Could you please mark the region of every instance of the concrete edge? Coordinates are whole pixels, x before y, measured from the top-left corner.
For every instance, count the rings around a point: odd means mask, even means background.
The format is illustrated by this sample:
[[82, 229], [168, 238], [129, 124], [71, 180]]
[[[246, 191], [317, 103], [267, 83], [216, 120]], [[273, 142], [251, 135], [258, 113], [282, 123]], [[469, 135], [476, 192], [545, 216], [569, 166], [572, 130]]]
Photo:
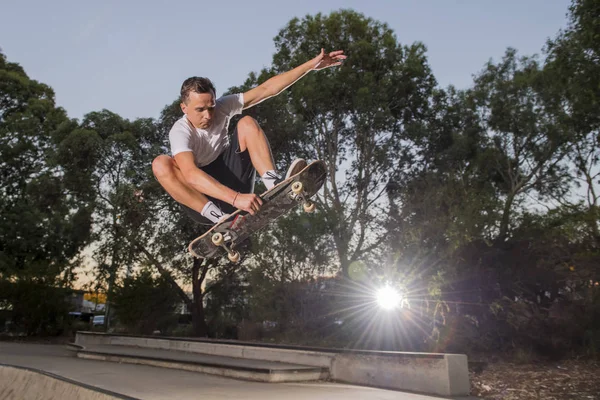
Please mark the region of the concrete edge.
[[111, 397], [115, 399], [124, 400], [142, 400], [137, 398], [136, 398], [111, 391], [103, 388], [97, 387], [68, 378], [35, 368], [19, 366], [5, 363], [0, 363], [0, 367], [5, 367], [14, 369], [27, 371], [36, 374], [42, 375], [49, 378], [63, 382], [69, 385], [72, 385]]
[[84, 346], [73, 343], [69, 343], [65, 345], [64, 345], [67, 350], [72, 351], [76, 351], [83, 350], [84, 348]]
[[78, 354], [91, 354], [108, 357], [112, 356], [121, 357], [130, 357], [139, 359], [170, 362], [184, 364], [200, 365], [209, 367], [220, 368], [228, 368], [243, 371], [262, 373], [281, 373], [284, 371], [287, 373], [314, 372], [324, 372], [324, 368], [320, 367], [296, 368], [282, 370], [256, 367], [240, 366], [232, 365], [225, 363], [224, 364], [207, 362], [184, 360], [178, 360], [166, 357], [156, 357], [137, 355], [129, 355], [104, 352], [84, 348], [78, 351]]
[[446, 368], [448, 372], [448, 393], [456, 393], [465, 396], [470, 393], [470, 387], [468, 363], [468, 359], [466, 355], [449, 354], [445, 356]]
[[79, 358], [85, 359], [142, 365], [204, 373], [214, 375], [245, 380], [271, 383], [288, 382], [300, 382], [315, 381], [327, 379], [328, 374], [322, 370], [296, 371], [298, 370], [274, 371], [267, 369], [256, 369], [241, 367], [222, 366], [184, 361], [138, 356], [129, 356], [101, 353], [83, 351], [78, 353]]
[[444, 359], [445, 355], [454, 353], [433, 353], [411, 352], [404, 352], [386, 351], [334, 348], [314, 347], [308, 346], [286, 345], [257, 342], [251, 342], [232, 340], [226, 340], [202, 338], [177, 337], [144, 335], [122, 334], [100, 332], [82, 331], [77, 331], [77, 335], [88, 336], [95, 336], [107, 338], [116, 337], [114, 338], [123, 337], [131, 339], [136, 339], [148, 340], [146, 339], [185, 342], [197, 342], [211, 344], [217, 344], [235, 346], [251, 347], [275, 349], [294, 350], [306, 352], [325, 353], [339, 354], [344, 353], [367, 355], [389, 356], [391, 357], [430, 358], [435, 358]]

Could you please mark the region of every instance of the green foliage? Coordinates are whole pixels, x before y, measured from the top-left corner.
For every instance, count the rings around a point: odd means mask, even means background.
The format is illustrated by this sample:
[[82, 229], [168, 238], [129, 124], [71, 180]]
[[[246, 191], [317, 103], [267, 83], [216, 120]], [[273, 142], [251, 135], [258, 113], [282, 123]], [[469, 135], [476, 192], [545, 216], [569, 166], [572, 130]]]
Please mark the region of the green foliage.
[[143, 268], [139, 273], [127, 277], [114, 288], [113, 299], [115, 310], [115, 315], [120, 324], [127, 328], [128, 333], [151, 334], [156, 330], [166, 332], [176, 324], [178, 318], [174, 314], [180, 300], [167, 278], [161, 277], [154, 277], [151, 271]]
[[[249, 320], [255, 322], [259, 327], [253, 335], [253, 339], [274, 340], [278, 342], [311, 345], [339, 345], [341, 337], [335, 321], [339, 319], [339, 313], [332, 312], [335, 308], [335, 297], [333, 293], [333, 280], [326, 278], [316, 278], [300, 277], [286, 280], [282, 280], [278, 277], [266, 276], [259, 268], [249, 271], [247, 295], [248, 301]], [[240, 328], [247, 329], [252, 327], [247, 324]]]
[[70, 270], [73, 260], [89, 238], [90, 220], [90, 210], [70, 182], [70, 171], [60, 164], [56, 158], [56, 138], [73, 127], [62, 109], [55, 107], [53, 91], [47, 86], [30, 79], [17, 64], [7, 62], [2, 54], [0, 60], [0, 150], [0, 177], [0, 277], [4, 278], [28, 276], [34, 278], [45, 276], [49, 285], [61, 274]]
[[579, 198], [573, 196], [561, 200], [578, 209], [584, 207], [588, 222], [588, 230], [600, 245], [600, 193], [598, 187], [600, 180], [600, 134], [600, 115], [598, 111], [600, 103], [600, 30], [600, 8], [595, 0], [574, 0], [570, 8], [568, 28], [558, 34], [556, 38], [546, 43], [547, 62], [544, 69], [545, 79], [551, 89], [551, 95], [556, 109], [560, 110], [561, 123], [570, 127], [574, 133], [576, 141], [569, 155], [569, 160], [573, 167], [574, 179], [572, 189], [585, 194]]
[[322, 275], [327, 272], [332, 272], [329, 255], [333, 249], [333, 245], [329, 239], [326, 217], [320, 210], [310, 214], [299, 210], [282, 217], [268, 229], [260, 232], [252, 238], [252, 248], [253, 256], [249, 263], [253, 268], [259, 270], [264, 276], [274, 280], [284, 282], [310, 278], [314, 276]]
[[67, 315], [72, 306], [68, 302], [69, 289], [53, 287], [47, 284], [25, 279], [20, 279], [14, 282], [4, 280], [0, 281], [0, 303], [2, 309], [7, 311], [9, 332], [23, 334], [30, 336], [54, 336], [62, 333], [67, 325]]
[[[112, 300], [112, 289], [119, 276], [124, 273], [129, 273], [138, 266], [152, 263], [164, 277], [169, 277], [172, 287], [178, 287], [174, 280], [178, 275], [178, 268], [186, 263], [181, 256], [182, 245], [190, 236], [183, 238], [174, 233], [181, 227], [174, 226], [173, 201], [164, 191], [153, 176], [151, 168], [152, 160], [164, 150], [164, 138], [158, 128], [160, 124], [150, 119], [126, 120], [107, 110], [89, 113], [85, 116], [78, 129], [61, 141], [63, 155], [75, 154], [70, 159], [71, 164], [81, 171], [86, 171], [91, 176], [88, 194], [94, 205], [94, 258], [97, 263], [94, 288], [102, 288], [107, 291], [109, 311]], [[171, 229], [172, 234], [163, 235]]]
[[575, 126], [577, 131], [586, 131], [591, 127], [599, 128], [600, 116], [597, 111], [599, 105], [600, 63], [600, 8], [596, 0], [573, 0], [569, 10], [569, 23], [568, 28], [558, 33], [554, 40], [549, 40], [546, 47], [547, 61], [545, 68], [548, 75], [548, 82], [552, 81], [557, 106], [562, 106], [563, 110], [568, 110], [570, 123]]
[[[282, 137], [290, 146], [278, 144], [275, 153], [287, 161], [297, 155], [325, 159], [332, 168], [321, 200], [316, 229], [303, 231], [293, 215], [256, 237], [249, 276], [250, 316], [253, 321], [275, 321], [282, 337], [308, 323], [297, 310], [301, 308], [297, 289], [304, 278], [338, 263], [365, 285], [390, 280], [406, 288], [412, 324], [402, 333], [410, 339], [403, 344], [417, 349], [415, 332], [427, 332], [425, 343], [433, 351], [512, 351], [516, 348], [529, 359], [533, 351], [558, 356], [570, 349], [593, 348], [592, 341], [583, 342], [597, 327], [583, 316], [595, 311], [593, 300], [574, 301], [595, 286], [598, 242], [597, 189], [598, 154], [597, 131], [592, 130], [595, 113], [589, 111], [598, 85], [590, 84], [599, 74], [588, 74], [599, 64], [588, 60], [595, 50], [585, 34], [576, 31], [589, 24], [578, 19], [593, 12], [592, 2], [574, 1], [571, 26], [549, 45], [549, 58], [542, 64], [534, 57], [521, 57], [511, 48], [498, 63], [490, 62], [476, 76], [471, 90], [439, 89], [428, 69], [423, 46], [400, 47], [386, 26], [349, 10], [291, 20], [275, 39], [277, 49], [272, 69], [250, 75], [244, 89], [307, 60], [318, 48], [342, 48], [351, 56], [341, 68], [308, 75], [278, 98], [250, 110], [274, 141]], [[365, 346], [377, 342], [358, 339], [374, 333], [363, 330], [356, 311], [352, 330], [337, 330], [333, 339]], [[589, 189], [585, 201], [572, 201], [574, 175]], [[334, 314], [344, 309], [361, 309], [359, 304], [341, 302], [328, 309]], [[542, 201], [546, 212], [532, 210]], [[355, 290], [345, 286], [342, 290], [348, 297]], [[568, 322], [556, 315], [573, 315]], [[389, 255], [380, 254], [383, 242]], [[350, 267], [361, 264], [359, 274]], [[555, 333], [546, 336], [538, 334], [549, 330]], [[382, 188], [386, 198], [376, 196]]]
[[[224, 261], [206, 262], [185, 258], [185, 245], [204, 230], [187, 219], [152, 176], [151, 163], [155, 155], [168, 153], [167, 132], [181, 113], [178, 99], [165, 107], [160, 118], [129, 121], [107, 110], [87, 114], [81, 123], [68, 120], [63, 110], [54, 106], [52, 89], [28, 78], [21, 67], [0, 56], [0, 274], [4, 306], [16, 307], [18, 328], [31, 334], [57, 332], [63, 310], [61, 289], [68, 286], [82, 247], [94, 239], [97, 279], [94, 285], [109, 288], [119, 321], [138, 333], [169, 328], [174, 303], [183, 300], [194, 312], [194, 334], [285, 341], [297, 343], [398, 350], [469, 352], [505, 351], [526, 362], [542, 354], [555, 358], [574, 353], [598, 357], [600, 232], [599, 60], [600, 10], [595, 0], [574, 0], [569, 10], [569, 25], [546, 44], [544, 60], [520, 56], [513, 48], [476, 74], [471, 89], [439, 88], [430, 69], [424, 44], [401, 45], [390, 27], [349, 9], [292, 19], [276, 36], [272, 67], [249, 74], [244, 84], [227, 91], [242, 92], [312, 58], [321, 50], [343, 49], [349, 57], [341, 67], [311, 73], [280, 95], [245, 112], [257, 119], [269, 138], [278, 168], [284, 170], [295, 157], [326, 160], [330, 172], [314, 214], [291, 213], [251, 238], [251, 255], [238, 267]], [[384, 282], [396, 285], [403, 290], [403, 308], [385, 315], [373, 305], [373, 291]], [[194, 301], [184, 295], [175, 280], [192, 284]], [[38, 294], [51, 299], [40, 307]], [[212, 279], [203, 291], [201, 284], [208, 275]], [[150, 272], [149, 264], [160, 272], [159, 279]]]
[[411, 126], [424, 118], [435, 83], [425, 56], [425, 48], [420, 42], [407, 47], [399, 44], [388, 26], [350, 10], [344, 10], [326, 15], [319, 14], [291, 20], [275, 38], [276, 52], [271, 70], [249, 76], [246, 86], [259, 83], [273, 75], [290, 69], [314, 57], [323, 48], [330, 50], [341, 49], [351, 55], [342, 66], [309, 74], [275, 99], [253, 108], [251, 112], [274, 143], [275, 159], [288, 162], [297, 157], [324, 160], [329, 167], [328, 180], [318, 201], [330, 242], [335, 244], [329, 255], [346, 275], [350, 263], [368, 256], [377, 247], [384, 233], [381, 228], [387, 209], [383, 196], [383, 188], [394, 170], [401, 168], [409, 161], [401, 144], [401, 140]]
[[235, 265], [231, 264], [216, 271], [214, 277], [211, 281], [207, 282], [205, 291], [206, 305], [205, 311], [208, 325], [211, 337], [233, 339], [238, 338], [237, 327], [238, 324], [248, 318], [247, 293], [247, 287], [243, 279], [243, 275], [244, 268], [240, 268]]
[[502, 241], [509, 235], [511, 227], [511, 213], [518, 211], [524, 204], [526, 196], [538, 196], [542, 199], [548, 199], [549, 193], [560, 196], [566, 192], [569, 179], [568, 168], [564, 163], [571, 146], [572, 132], [567, 125], [556, 124], [557, 116], [553, 107], [547, 104], [546, 91], [539, 65], [535, 60], [527, 58], [517, 58], [515, 50], [509, 49], [501, 62], [496, 65], [489, 63], [484, 72], [477, 76], [472, 94], [479, 113], [482, 117], [481, 122], [487, 133], [485, 156], [487, 163], [487, 172], [491, 176], [497, 195], [503, 199], [497, 240]]
[[77, 265], [79, 253], [90, 240], [91, 209], [85, 195], [79, 191], [78, 184], [87, 182], [85, 174], [74, 179], [74, 172], [58, 155], [60, 138], [70, 134], [77, 124], [67, 119], [64, 110], [55, 106], [54, 93], [48, 86], [29, 78], [18, 64], [7, 62], [4, 55], [0, 53], [0, 161], [0, 283], [3, 300], [11, 309], [12, 330], [29, 335], [51, 335], [59, 333], [63, 328], [67, 310], [65, 301], [66, 291], [74, 279], [73, 270]]

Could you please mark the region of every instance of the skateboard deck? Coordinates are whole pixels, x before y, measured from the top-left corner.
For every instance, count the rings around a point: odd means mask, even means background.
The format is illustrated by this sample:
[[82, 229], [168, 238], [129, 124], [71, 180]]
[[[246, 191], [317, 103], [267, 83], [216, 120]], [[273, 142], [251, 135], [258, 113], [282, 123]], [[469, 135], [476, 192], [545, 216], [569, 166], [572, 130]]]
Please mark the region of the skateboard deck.
[[226, 219], [218, 223], [205, 233], [192, 241], [188, 247], [191, 254], [199, 258], [215, 258], [228, 254], [229, 259], [233, 262], [239, 261], [240, 255], [236, 247], [255, 232], [266, 226], [298, 205], [303, 205], [305, 212], [313, 212], [316, 206], [310, 199], [320, 189], [324, 182], [327, 174], [325, 163], [321, 161], [313, 161], [302, 170], [260, 195], [263, 204], [258, 212], [254, 215], [242, 210], [237, 210]]

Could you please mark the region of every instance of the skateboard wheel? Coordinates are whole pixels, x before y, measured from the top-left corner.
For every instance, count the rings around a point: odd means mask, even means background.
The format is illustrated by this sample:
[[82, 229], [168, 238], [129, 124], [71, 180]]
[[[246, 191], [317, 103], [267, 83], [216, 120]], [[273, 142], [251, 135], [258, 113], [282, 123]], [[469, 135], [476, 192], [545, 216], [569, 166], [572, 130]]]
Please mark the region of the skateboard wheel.
[[212, 240], [213, 244], [217, 246], [221, 246], [223, 244], [224, 240], [223, 235], [220, 233], [215, 233], [214, 235], [213, 233]]
[[310, 213], [314, 212], [316, 208], [316, 204], [315, 203], [311, 201], [308, 201], [304, 203], [303, 206], [305, 212]]
[[292, 186], [292, 192], [297, 195], [301, 193], [303, 189], [303, 185], [302, 182], [296, 181]]
[[235, 263], [239, 262], [240, 258], [240, 253], [237, 251], [233, 251], [229, 253], [228, 252], [228, 257], [231, 262]]

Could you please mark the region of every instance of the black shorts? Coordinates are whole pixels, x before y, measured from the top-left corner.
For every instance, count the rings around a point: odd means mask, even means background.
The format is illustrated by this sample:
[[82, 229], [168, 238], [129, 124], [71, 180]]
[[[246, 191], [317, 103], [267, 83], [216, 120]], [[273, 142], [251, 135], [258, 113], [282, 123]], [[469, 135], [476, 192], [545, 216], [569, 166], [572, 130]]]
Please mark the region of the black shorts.
[[[241, 193], [254, 193], [255, 176], [256, 172], [252, 164], [248, 150], [241, 152], [240, 153], [237, 126], [230, 139], [230, 144], [212, 163], [199, 168], [214, 178], [222, 184], [232, 189]], [[182, 204], [185, 213], [195, 221], [204, 224], [213, 225], [213, 223], [198, 212]], [[237, 209], [223, 201], [207, 196], [209, 200], [219, 207], [225, 213], [232, 213]]]

